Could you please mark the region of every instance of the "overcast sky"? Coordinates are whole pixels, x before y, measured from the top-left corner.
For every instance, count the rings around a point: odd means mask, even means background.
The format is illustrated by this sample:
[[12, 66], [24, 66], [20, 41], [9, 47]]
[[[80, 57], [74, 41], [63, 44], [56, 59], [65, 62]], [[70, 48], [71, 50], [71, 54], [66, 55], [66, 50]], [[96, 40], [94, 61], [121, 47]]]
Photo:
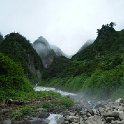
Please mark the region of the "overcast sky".
[[0, 32], [4, 35], [5, 35], [11, 32], [19, 32], [28, 39], [32, 42], [38, 38], [40, 36], [42, 36], [47, 39], [49, 43], [56, 45], [62, 49], [66, 54], [70, 55], [75, 54], [80, 47], [88, 40], [91, 39], [95, 39], [96, 35], [96, 29], [101, 28], [102, 23], [103, 24], [109, 23], [112, 21], [116, 23], [117, 24], [116, 29], [116, 30], [120, 30], [124, 28], [124, 0], [0, 0]]

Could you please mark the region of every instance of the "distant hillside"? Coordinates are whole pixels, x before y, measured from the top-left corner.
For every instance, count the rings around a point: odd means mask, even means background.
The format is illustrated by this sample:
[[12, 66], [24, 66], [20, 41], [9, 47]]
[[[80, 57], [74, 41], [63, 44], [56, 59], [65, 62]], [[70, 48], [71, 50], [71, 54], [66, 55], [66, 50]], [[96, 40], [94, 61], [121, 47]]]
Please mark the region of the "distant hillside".
[[78, 53], [85, 49], [89, 46], [95, 41], [92, 40], [88, 40], [88, 42], [87, 40], [79, 50]]
[[43, 68], [41, 60], [37, 53], [33, 48], [32, 46], [27, 39], [18, 33], [11, 33], [7, 35], [6, 35], [4, 39], [0, 45], [0, 52], [1, 52], [8, 56], [15, 62], [19, 64], [23, 67], [25, 75], [34, 83], [36, 83], [40, 81], [41, 81], [42, 73]]
[[124, 46], [123, 39], [123, 31], [115, 31], [115, 29], [107, 24], [108, 25], [102, 25], [102, 28], [100, 29], [98, 29], [98, 35], [96, 39], [93, 44], [90, 45], [90, 46], [76, 54], [76, 55], [73, 56], [73, 59], [83, 60], [86, 59], [91, 59], [89, 60], [97, 58], [101, 56], [103, 56], [112, 52], [118, 52], [123, 51], [123, 47], [124, 49], [123, 44]]
[[65, 54], [61, 51], [61, 49], [56, 46], [52, 45], [50, 45], [46, 39], [41, 36], [33, 43], [34, 50], [35, 49], [41, 58], [42, 60], [42, 62], [45, 68], [47, 68], [51, 65], [53, 61], [55, 56], [61, 56]]
[[62, 51], [61, 49], [54, 45], [50, 45], [50, 47], [54, 52], [56, 56], [64, 56], [65, 55]]
[[[62, 88], [66, 90], [80, 91], [87, 94], [88, 95], [93, 95], [105, 98], [112, 96], [113, 97], [123, 97], [124, 91], [124, 30], [120, 31], [116, 31], [114, 28], [114, 24], [112, 21], [110, 24], [102, 25], [102, 28], [97, 30], [98, 35], [95, 41], [84, 49], [81, 48], [81, 49], [77, 54], [73, 56], [71, 60], [62, 61], [61, 59], [57, 62], [55, 63], [46, 70], [43, 73], [43, 78], [45, 74], [46, 75], [45, 79], [47, 83], [44, 85], [51, 86], [57, 86]], [[49, 78], [52, 72], [54, 73], [50, 79]], [[47, 76], [46, 74], [47, 71]]]
[[[51, 79], [55, 77], [62, 77], [66, 76], [67, 74], [68, 72], [69, 74], [69, 68], [67, 67], [70, 67], [70, 60], [67, 58], [63, 56], [58, 56], [54, 57], [54, 59], [53, 63], [51, 63], [51, 64], [48, 68], [44, 69], [43, 74], [43, 78], [42, 76], [43, 80], [47, 80]], [[65, 74], [66, 71], [66, 75]]]
[[1, 44], [3, 40], [3, 37], [0, 33], [0, 44]]

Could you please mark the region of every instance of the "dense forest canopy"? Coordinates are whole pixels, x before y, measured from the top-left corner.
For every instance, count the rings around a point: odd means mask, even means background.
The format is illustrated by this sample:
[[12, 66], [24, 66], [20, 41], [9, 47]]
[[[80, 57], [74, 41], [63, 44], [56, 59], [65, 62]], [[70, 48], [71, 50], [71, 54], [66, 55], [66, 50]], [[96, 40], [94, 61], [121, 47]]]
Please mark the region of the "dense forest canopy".
[[47, 82], [46, 85], [50, 86], [52, 85], [56, 86], [61, 87], [68, 90], [76, 90], [74, 91], [80, 90], [84, 92], [85, 90], [88, 94], [93, 95], [93, 94], [101, 96], [101, 95], [105, 96], [105, 93], [108, 97], [110, 96], [116, 92], [118, 95], [120, 91], [121, 93], [119, 94], [123, 94], [121, 89], [123, 89], [124, 85], [123, 76], [124, 78], [124, 72], [123, 68], [124, 60], [124, 31], [117, 31], [114, 29], [115, 23], [111, 22], [110, 24], [102, 25], [101, 29], [97, 29], [97, 37], [95, 41], [84, 49], [80, 51], [76, 54], [73, 56], [71, 60], [65, 59], [62, 57], [57, 58], [51, 66], [43, 72], [43, 80]]
[[5, 36], [5, 37], [0, 45], [0, 52], [1, 52], [8, 56], [14, 61], [22, 66], [24, 70], [25, 75], [29, 78], [31, 82], [35, 84], [36, 83], [40, 81], [41, 81], [42, 74], [42, 70], [43, 68], [41, 60], [37, 53], [33, 48], [30, 42], [24, 37], [18, 33], [11, 33]]
[[[24, 37], [18, 33], [11, 33], [7, 35], [3, 38], [2, 34], [1, 36], [0, 34], [0, 52], [9, 57], [21, 67], [24, 71], [24, 75], [33, 83], [38, 83], [42, 85], [49, 86], [53, 86], [58, 87], [65, 90], [78, 91], [84, 92], [87, 94], [91, 95], [95, 95], [99, 97], [104, 96], [105, 96], [106, 93], [108, 97], [112, 96], [116, 97], [119, 93], [120, 97], [123, 94], [124, 84], [124, 30], [118, 31], [117, 32], [114, 28], [115, 24], [116, 23], [112, 22], [110, 24], [102, 25], [101, 29], [97, 29], [97, 36], [95, 41], [83, 47], [70, 59], [66, 58], [64, 55], [58, 56], [54, 53], [54, 58], [52, 62], [48, 67], [49, 68], [44, 68], [42, 64], [42, 59], [34, 49], [31, 43]], [[7, 72], [6, 71], [5, 72], [3, 67], [1, 73]], [[39, 51], [42, 52], [42, 50]]]
[[30, 82], [29, 81], [25, 76], [22, 68], [18, 65], [12, 60], [8, 57], [1, 53], [0, 54], [0, 99], [5, 98], [15, 97], [17, 93], [22, 92], [28, 92], [33, 91], [33, 89]]

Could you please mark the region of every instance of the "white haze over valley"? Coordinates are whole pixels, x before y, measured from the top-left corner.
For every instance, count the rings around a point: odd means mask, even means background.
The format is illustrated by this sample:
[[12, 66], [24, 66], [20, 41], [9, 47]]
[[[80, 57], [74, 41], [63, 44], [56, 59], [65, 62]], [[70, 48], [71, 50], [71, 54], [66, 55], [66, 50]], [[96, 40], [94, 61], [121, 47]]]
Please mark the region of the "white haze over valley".
[[11, 32], [19, 32], [32, 42], [34, 42], [39, 36], [43, 36], [49, 43], [59, 47], [63, 52], [69, 55], [72, 55], [76, 53], [82, 46], [87, 40], [96, 38], [96, 29], [101, 28], [102, 23], [103, 24], [109, 23], [112, 21], [116, 23], [117, 24], [116, 29], [116, 30], [120, 30], [124, 28], [124, 0], [1, 0], [0, 3], [0, 32], [4, 35], [5, 35]]

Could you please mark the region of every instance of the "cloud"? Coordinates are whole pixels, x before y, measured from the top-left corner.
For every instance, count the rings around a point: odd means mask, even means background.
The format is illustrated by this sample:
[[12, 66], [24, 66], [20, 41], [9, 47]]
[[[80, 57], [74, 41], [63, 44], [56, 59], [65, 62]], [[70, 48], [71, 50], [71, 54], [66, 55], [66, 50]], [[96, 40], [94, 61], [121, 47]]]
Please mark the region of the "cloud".
[[25, 36], [32, 42], [42, 35], [44, 37], [52, 44], [54, 44], [58, 46], [66, 53], [70, 55], [71, 55], [77, 52], [83, 44], [84, 43], [89, 39], [95, 39], [96, 35], [96, 29], [101, 27], [102, 24], [111, 23], [109, 22], [113, 21], [117, 24], [116, 29], [119, 30], [123, 28], [124, 28], [124, 14], [123, 16], [124, 9], [123, 4], [124, 6], [124, 1], [122, 0], [67, 0], [3, 0], [5, 1], [1, 1], [0, 8], [0, 13], [1, 17], [0, 22], [0, 30], [4, 35], [11, 32], [16, 31], [14, 32], [19, 32]]

